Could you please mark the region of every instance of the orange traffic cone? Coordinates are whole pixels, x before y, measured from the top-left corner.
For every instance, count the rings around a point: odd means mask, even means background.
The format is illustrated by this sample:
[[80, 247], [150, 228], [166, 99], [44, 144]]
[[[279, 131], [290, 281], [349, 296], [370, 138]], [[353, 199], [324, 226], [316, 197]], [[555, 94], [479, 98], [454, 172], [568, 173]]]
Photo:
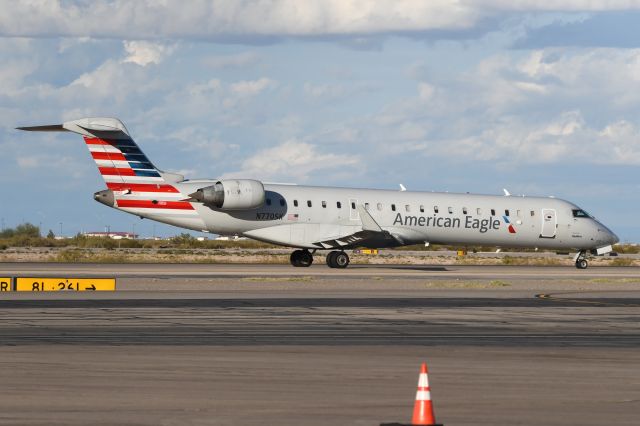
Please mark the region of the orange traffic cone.
[[381, 424], [381, 426], [443, 426], [440, 424], [436, 424], [434, 412], [431, 397], [431, 393], [428, 378], [428, 371], [426, 363], [422, 363], [419, 378], [412, 420], [411, 425], [404, 425], [399, 423]]
[[426, 363], [422, 363], [419, 378], [412, 420], [412, 425], [436, 425], [435, 418], [431, 397], [431, 393], [428, 378], [428, 371]]

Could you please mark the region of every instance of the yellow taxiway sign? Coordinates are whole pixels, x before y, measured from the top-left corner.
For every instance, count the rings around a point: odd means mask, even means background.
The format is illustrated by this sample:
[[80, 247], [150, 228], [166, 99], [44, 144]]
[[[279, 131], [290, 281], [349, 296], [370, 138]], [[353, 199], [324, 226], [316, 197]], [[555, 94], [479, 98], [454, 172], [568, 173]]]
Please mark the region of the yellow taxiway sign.
[[115, 291], [116, 287], [116, 282], [115, 278], [66, 278], [18, 277], [16, 280], [16, 291], [34, 291], [38, 292], [43, 291]]
[[0, 278], [0, 292], [12, 291], [11, 278]]

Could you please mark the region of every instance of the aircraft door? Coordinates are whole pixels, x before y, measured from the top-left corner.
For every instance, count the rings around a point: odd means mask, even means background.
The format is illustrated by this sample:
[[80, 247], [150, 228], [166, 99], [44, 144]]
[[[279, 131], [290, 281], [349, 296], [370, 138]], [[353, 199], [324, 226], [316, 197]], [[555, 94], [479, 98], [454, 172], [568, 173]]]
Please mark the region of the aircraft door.
[[540, 238], [555, 238], [556, 234], [557, 226], [557, 217], [555, 209], [542, 209], [542, 228]]
[[349, 206], [348, 206], [350, 214], [350, 220], [359, 220], [359, 214], [356, 208], [359, 200], [350, 198], [349, 201]]

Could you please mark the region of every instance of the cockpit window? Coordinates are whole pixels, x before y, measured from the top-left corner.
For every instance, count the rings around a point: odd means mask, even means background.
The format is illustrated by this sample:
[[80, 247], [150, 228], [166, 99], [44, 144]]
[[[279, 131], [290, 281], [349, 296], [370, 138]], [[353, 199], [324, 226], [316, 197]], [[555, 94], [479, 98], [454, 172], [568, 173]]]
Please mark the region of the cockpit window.
[[576, 218], [589, 218], [590, 216], [589, 214], [582, 210], [578, 209], [574, 209], [573, 211], [572, 209], [573, 217]]

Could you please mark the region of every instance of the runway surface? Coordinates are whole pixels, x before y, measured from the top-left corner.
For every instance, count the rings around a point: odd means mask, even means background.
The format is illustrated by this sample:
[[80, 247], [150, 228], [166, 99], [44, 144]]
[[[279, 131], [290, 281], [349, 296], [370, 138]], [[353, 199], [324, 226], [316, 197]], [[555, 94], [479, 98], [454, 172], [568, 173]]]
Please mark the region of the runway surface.
[[498, 277], [502, 279], [556, 279], [565, 278], [590, 279], [599, 277], [638, 278], [640, 267], [592, 267], [587, 270], [579, 270], [573, 267], [559, 266], [486, 266], [462, 265], [352, 265], [345, 269], [330, 269], [320, 259], [309, 268], [294, 268], [289, 265], [269, 264], [120, 264], [116, 265], [104, 264], [21, 263], [0, 263], [2, 274], [13, 274], [36, 275], [43, 272], [54, 275], [64, 275], [73, 274], [83, 276], [88, 275], [92, 276], [105, 275], [126, 278], [136, 277], [169, 278], [201, 277], [206, 278], [241, 278], [255, 276], [319, 276], [325, 279], [388, 277], [410, 279], [440, 278], [477, 278]]
[[2, 264], [3, 275], [117, 276], [119, 292], [111, 293], [5, 293], [0, 295], [0, 381], [5, 392], [0, 401], [0, 424], [207, 424], [360, 425], [409, 420], [419, 364], [424, 359], [430, 364], [437, 413], [445, 424], [467, 425], [478, 424], [636, 425], [640, 401], [640, 276], [638, 268], [593, 268], [583, 271], [562, 267], [509, 267], [433, 266], [393, 267], [367, 266], [335, 271], [320, 265], [305, 269], [276, 265], [94, 265]]

